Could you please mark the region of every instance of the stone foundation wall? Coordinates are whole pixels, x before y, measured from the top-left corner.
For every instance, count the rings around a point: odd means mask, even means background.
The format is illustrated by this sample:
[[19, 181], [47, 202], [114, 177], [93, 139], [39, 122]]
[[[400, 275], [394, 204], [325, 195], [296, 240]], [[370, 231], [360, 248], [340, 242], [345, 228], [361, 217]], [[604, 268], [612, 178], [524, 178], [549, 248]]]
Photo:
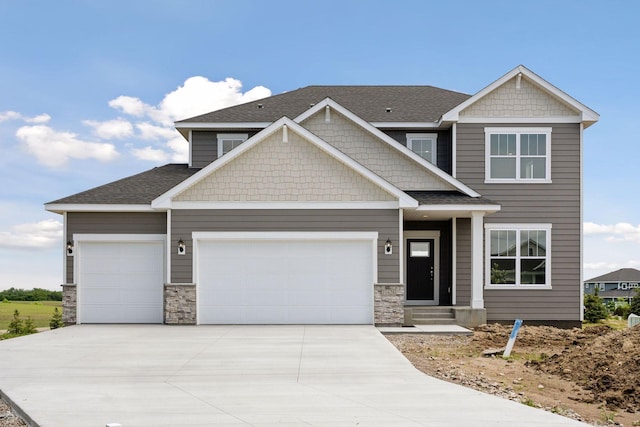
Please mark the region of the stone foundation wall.
[[404, 284], [397, 284], [374, 284], [374, 322], [376, 326], [402, 326], [404, 322], [404, 311], [405, 289]]
[[77, 286], [74, 284], [62, 284], [62, 319], [65, 325], [72, 325], [77, 323]]
[[197, 321], [196, 315], [197, 311], [196, 296], [196, 288], [195, 284], [165, 284], [164, 289], [164, 324], [189, 325], [194, 325]]

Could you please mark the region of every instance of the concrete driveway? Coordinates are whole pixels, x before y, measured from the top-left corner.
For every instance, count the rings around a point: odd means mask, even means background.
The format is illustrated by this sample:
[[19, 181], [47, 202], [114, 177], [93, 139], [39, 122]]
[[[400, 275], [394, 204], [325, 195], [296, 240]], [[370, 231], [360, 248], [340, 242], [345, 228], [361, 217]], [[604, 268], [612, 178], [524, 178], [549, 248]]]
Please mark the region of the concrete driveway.
[[81, 325], [0, 342], [0, 390], [29, 416], [35, 425], [69, 427], [103, 427], [108, 423], [120, 423], [123, 427], [144, 426], [198, 426], [227, 425], [292, 426], [296, 425], [353, 426], [383, 425], [388, 426], [579, 426], [583, 424], [549, 413], [441, 381], [419, 373], [373, 326], [239, 326]]

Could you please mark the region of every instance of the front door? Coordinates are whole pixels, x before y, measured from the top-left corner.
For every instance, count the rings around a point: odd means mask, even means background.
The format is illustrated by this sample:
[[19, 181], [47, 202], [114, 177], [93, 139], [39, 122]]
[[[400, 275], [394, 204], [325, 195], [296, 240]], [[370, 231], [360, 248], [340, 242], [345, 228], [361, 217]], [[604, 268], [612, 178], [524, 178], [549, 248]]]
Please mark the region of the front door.
[[406, 251], [407, 257], [406, 287], [407, 291], [406, 299], [413, 301], [431, 302], [433, 304], [437, 304], [436, 298], [435, 281], [435, 239], [406, 239], [407, 245]]

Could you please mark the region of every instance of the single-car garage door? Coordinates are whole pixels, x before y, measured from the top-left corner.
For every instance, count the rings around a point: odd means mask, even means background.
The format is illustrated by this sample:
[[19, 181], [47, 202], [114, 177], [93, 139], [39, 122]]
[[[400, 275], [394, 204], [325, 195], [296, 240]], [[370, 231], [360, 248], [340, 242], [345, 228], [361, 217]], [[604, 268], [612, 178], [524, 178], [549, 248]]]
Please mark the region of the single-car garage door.
[[115, 242], [85, 241], [79, 243], [77, 253], [78, 261], [78, 314], [80, 323], [162, 323], [163, 319], [164, 246], [162, 241], [137, 241]]
[[341, 238], [337, 239], [308, 236], [301, 238], [270, 238], [267, 232], [259, 239], [204, 239], [197, 241], [198, 260], [197, 275], [199, 324], [373, 324], [374, 240]]

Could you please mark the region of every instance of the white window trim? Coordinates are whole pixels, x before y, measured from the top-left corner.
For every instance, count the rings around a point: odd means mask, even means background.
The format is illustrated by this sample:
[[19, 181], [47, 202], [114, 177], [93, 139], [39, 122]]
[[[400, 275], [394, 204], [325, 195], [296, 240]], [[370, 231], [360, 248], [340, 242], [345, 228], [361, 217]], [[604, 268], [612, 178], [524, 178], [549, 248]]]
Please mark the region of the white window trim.
[[[547, 290], [552, 289], [551, 265], [552, 261], [552, 224], [548, 223], [534, 224], [507, 224], [485, 223], [485, 289], [490, 290]], [[516, 230], [517, 240], [519, 242], [520, 231], [525, 230], [542, 230], [547, 231], [545, 276], [548, 282], [544, 285], [505, 285], [491, 284], [491, 246], [490, 232], [494, 230]], [[516, 258], [516, 266], [522, 258], [519, 254]]]
[[407, 133], [406, 138], [407, 148], [413, 151], [412, 145], [414, 140], [420, 139], [421, 140], [427, 139], [432, 141], [432, 160], [424, 159], [437, 166], [437, 133]]
[[248, 134], [230, 133], [224, 134], [217, 134], [217, 154], [218, 158], [222, 157], [223, 153], [223, 141], [228, 140], [237, 140], [241, 139], [244, 143], [248, 138]]
[[[528, 128], [518, 127], [488, 127], [484, 129], [485, 133], [485, 183], [530, 184], [552, 183], [551, 176], [551, 139], [552, 127], [532, 127]], [[546, 177], [542, 179], [526, 178], [520, 178], [520, 134], [546, 134]], [[515, 178], [500, 179], [496, 178], [491, 178], [491, 149], [490, 138], [492, 134], [516, 134], [516, 173]]]

